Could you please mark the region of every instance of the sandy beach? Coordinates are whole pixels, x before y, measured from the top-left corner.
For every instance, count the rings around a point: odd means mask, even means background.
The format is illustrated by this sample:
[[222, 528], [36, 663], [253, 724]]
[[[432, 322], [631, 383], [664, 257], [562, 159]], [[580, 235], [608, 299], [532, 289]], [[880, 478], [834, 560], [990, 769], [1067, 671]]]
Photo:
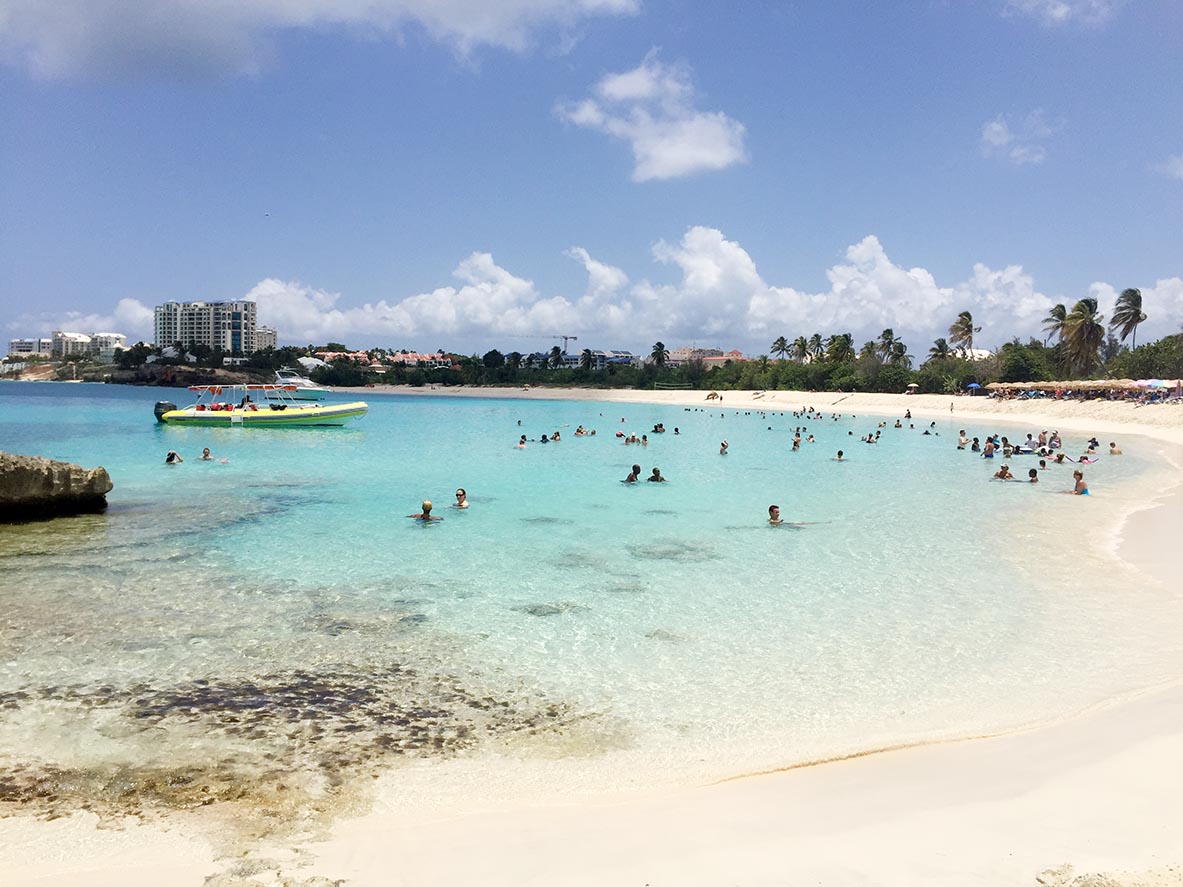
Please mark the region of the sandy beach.
[[[765, 774], [739, 774], [726, 781], [588, 802], [566, 798], [509, 808], [487, 798], [473, 798], [470, 808], [429, 814], [399, 806], [397, 790], [385, 779], [372, 812], [339, 824], [295, 863], [300, 885], [651, 885], [1043, 885], [1047, 887], [1152, 887], [1183, 882], [1183, 681], [1178, 680], [1040, 727], [1004, 735], [903, 748]], [[1183, 441], [1183, 407], [1100, 401], [995, 401], [985, 397], [724, 391], [721, 405], [701, 392], [546, 389], [414, 389], [378, 387], [358, 394], [579, 400], [781, 412], [807, 406], [842, 413], [966, 418], [966, 425], [992, 420], [1024, 423], [1027, 430], [1053, 429], [1092, 433], [1131, 449], [1141, 435], [1172, 445], [1157, 499], [1137, 503], [1113, 543], [1116, 553], [1173, 596], [1177, 582], [1173, 550], [1183, 526], [1183, 490], [1178, 469]], [[93, 815], [79, 814], [49, 823], [20, 818], [0, 819], [0, 867], [5, 885], [265, 884], [281, 882], [251, 877], [250, 859], [228, 868], [203, 841], [163, 825], [128, 822], [123, 830], [98, 829]], [[441, 765], [462, 772], [464, 762]]]

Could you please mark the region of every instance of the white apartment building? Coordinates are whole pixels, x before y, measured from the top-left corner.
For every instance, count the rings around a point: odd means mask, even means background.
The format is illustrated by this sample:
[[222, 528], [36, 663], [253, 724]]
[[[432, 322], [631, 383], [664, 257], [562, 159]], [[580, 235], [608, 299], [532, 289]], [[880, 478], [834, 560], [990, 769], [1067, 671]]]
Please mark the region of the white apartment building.
[[53, 339], [46, 337], [38, 338], [19, 338], [10, 340], [8, 355], [27, 355], [50, 356], [53, 350]]
[[252, 301], [178, 303], [171, 301], [154, 308], [154, 343], [157, 348], [180, 342], [184, 348], [202, 345], [230, 352], [250, 353], [258, 348], [256, 303]]
[[260, 326], [256, 328], [255, 345], [255, 350], [274, 349], [278, 348], [278, 336], [277, 331], [273, 328], [265, 326]]
[[90, 354], [91, 337], [86, 334], [56, 330], [52, 334], [52, 356], [60, 358]]
[[89, 352], [101, 362], [108, 363], [114, 360], [116, 351], [127, 350], [127, 340], [125, 335], [117, 333], [105, 332], [97, 332], [90, 335]]

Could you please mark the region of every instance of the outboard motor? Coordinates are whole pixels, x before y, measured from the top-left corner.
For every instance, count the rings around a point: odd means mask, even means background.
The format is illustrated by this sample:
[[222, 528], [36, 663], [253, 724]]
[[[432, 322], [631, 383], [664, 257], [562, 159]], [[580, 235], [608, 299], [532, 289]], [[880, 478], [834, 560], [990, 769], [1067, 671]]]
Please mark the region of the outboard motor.
[[177, 409], [176, 404], [166, 401], [160, 401], [155, 404], [154, 413], [155, 417], [158, 422], [162, 422], [164, 421], [162, 417], [165, 413]]

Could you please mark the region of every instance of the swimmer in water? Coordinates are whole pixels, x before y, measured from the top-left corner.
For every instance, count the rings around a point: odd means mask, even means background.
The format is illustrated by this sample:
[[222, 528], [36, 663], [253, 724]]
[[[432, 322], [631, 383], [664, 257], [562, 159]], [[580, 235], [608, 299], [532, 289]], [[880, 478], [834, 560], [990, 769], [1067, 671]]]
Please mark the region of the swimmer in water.
[[778, 505], [770, 505], [768, 509], [768, 521], [771, 526], [780, 526], [783, 522], [780, 517], [780, 510]]
[[170, 450], [166, 455], [165, 464], [180, 464], [185, 460], [175, 451]]
[[639, 474], [641, 469], [639, 465], [634, 464], [630, 473], [623, 482], [626, 483], [636, 483], [639, 478]]
[[727, 455], [728, 449], [728, 443], [726, 440], [722, 440], [720, 446], [720, 455]]
[[1010, 470], [1008, 465], [1003, 464], [997, 472], [992, 476], [997, 479], [1004, 480], [1014, 479], [1014, 477]]
[[1115, 442], [1111, 442], [1109, 445], [1109, 451], [1110, 455], [1122, 455], [1122, 450], [1117, 446]]
[[409, 518], [416, 519], [425, 522], [438, 521], [442, 520], [442, 518], [431, 515], [433, 504], [428, 498], [422, 501], [420, 513], [408, 515]]
[[1074, 481], [1075, 481], [1073, 490], [1069, 491], [1071, 494], [1080, 496], [1089, 495], [1089, 489], [1083, 478], [1083, 474], [1079, 469], [1073, 472]]
[[520, 435], [520, 439], [515, 448], [522, 449], [527, 448], [527, 440], [526, 435]]
[[655, 466], [652, 470], [652, 474], [646, 480], [649, 482], [666, 482], [666, 478], [662, 476], [659, 468]]
[[466, 494], [466, 490], [463, 488], [458, 488], [455, 494], [456, 500], [454, 507], [461, 509], [467, 509], [469, 505]]
[[836, 461], [840, 462], [844, 460], [844, 452], [841, 450], [837, 450]]
[[206, 447], [207, 448], [203, 448], [201, 459], [203, 461], [212, 461], [212, 457], [211, 453], [210, 448]]
[[1034, 468], [1030, 468], [1028, 473], [1029, 479], [1029, 483], [1038, 483], [1039, 480], [1038, 475], [1038, 469]]

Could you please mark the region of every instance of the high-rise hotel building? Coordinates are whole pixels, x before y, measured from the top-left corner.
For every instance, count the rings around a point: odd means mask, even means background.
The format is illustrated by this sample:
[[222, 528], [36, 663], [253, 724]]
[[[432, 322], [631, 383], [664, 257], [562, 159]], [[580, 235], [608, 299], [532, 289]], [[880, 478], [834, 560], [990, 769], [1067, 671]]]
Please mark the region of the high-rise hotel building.
[[164, 347], [180, 342], [184, 348], [203, 345], [229, 352], [251, 353], [257, 349], [256, 330], [256, 303], [252, 301], [178, 303], [171, 301], [154, 308], [154, 345]]

